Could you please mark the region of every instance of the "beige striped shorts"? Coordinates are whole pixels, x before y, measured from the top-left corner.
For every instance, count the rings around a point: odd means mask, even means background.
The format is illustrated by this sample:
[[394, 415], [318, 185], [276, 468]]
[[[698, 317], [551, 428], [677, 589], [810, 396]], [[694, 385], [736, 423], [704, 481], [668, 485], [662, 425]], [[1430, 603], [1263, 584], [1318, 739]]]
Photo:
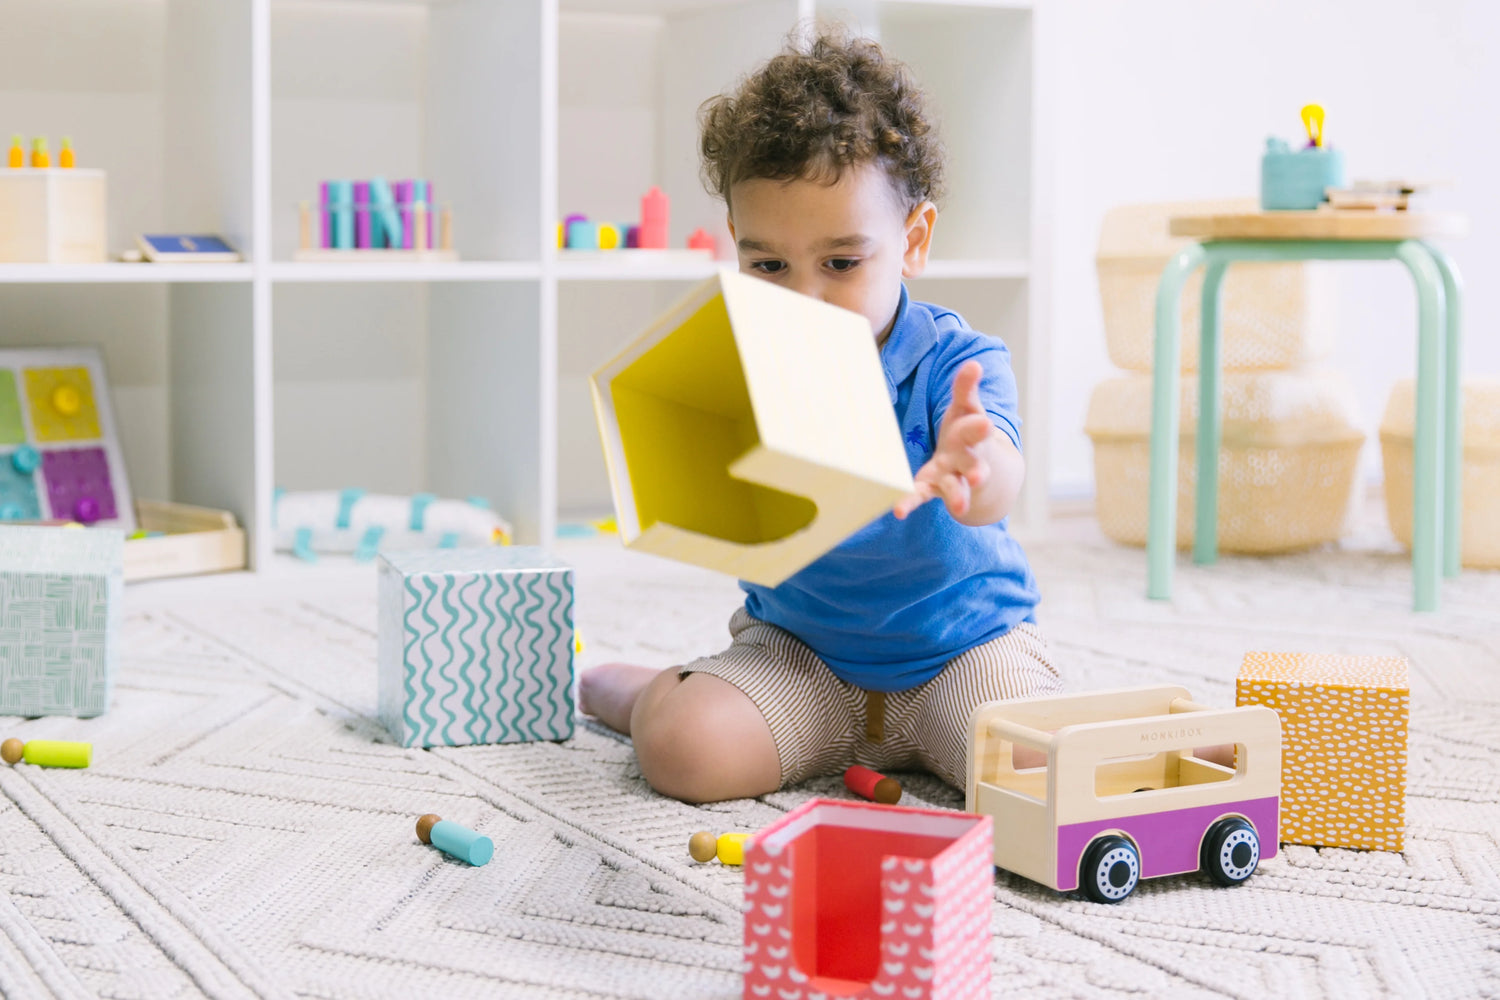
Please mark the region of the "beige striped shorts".
[[993, 700], [1044, 695], [1061, 691], [1061, 678], [1051, 662], [1046, 638], [1035, 625], [1023, 622], [1004, 635], [958, 655], [931, 681], [908, 690], [883, 696], [883, 731], [875, 741], [867, 729], [868, 692], [838, 678], [810, 648], [789, 632], [752, 617], [741, 606], [730, 619], [731, 646], [723, 652], [679, 667], [679, 674], [704, 673], [723, 678], [746, 694], [761, 712], [769, 726], [779, 755], [783, 788], [814, 776], [840, 774], [851, 764], [894, 770], [925, 769], [960, 789], [964, 783], [968, 717], [976, 705]]

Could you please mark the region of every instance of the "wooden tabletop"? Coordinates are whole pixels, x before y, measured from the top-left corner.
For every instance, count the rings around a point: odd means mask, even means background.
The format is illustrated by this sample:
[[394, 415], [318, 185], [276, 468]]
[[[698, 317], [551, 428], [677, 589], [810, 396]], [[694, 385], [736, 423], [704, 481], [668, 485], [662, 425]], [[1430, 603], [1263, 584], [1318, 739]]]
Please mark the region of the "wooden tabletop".
[[1468, 225], [1466, 217], [1452, 213], [1428, 213], [1399, 211], [1343, 210], [1322, 209], [1313, 211], [1262, 211], [1238, 213], [1173, 215], [1169, 221], [1170, 235], [1208, 240], [1280, 240], [1379, 241], [1466, 236]]

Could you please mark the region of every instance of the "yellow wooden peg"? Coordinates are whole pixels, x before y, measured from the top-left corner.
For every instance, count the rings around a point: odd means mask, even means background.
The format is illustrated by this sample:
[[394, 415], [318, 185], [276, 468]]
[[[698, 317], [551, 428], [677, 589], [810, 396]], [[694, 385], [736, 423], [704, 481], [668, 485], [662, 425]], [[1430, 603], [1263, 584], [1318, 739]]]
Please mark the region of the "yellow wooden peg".
[[751, 835], [747, 833], [725, 833], [718, 836], [716, 843], [716, 854], [721, 864], [740, 866], [744, 864], [745, 843]]

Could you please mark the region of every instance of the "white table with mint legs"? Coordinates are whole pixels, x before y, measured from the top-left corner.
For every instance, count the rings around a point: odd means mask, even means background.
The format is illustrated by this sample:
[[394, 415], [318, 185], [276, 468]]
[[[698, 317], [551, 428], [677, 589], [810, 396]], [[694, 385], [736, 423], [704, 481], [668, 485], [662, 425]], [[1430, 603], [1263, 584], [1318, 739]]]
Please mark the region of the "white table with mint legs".
[[1412, 550], [1414, 606], [1417, 611], [1436, 611], [1441, 576], [1457, 576], [1460, 567], [1461, 409], [1461, 281], [1452, 260], [1425, 240], [1434, 237], [1461, 235], [1466, 225], [1461, 217], [1435, 214], [1318, 211], [1249, 213], [1173, 217], [1170, 233], [1202, 240], [1171, 257], [1157, 288], [1148, 535], [1148, 597], [1170, 599], [1175, 556], [1179, 426], [1180, 296], [1189, 276], [1200, 266], [1206, 269], [1202, 289], [1197, 483], [1193, 559], [1199, 565], [1217, 561], [1218, 454], [1221, 434], [1219, 309], [1223, 278], [1230, 264], [1241, 261], [1338, 260], [1396, 260], [1404, 264], [1416, 284], [1418, 321]]

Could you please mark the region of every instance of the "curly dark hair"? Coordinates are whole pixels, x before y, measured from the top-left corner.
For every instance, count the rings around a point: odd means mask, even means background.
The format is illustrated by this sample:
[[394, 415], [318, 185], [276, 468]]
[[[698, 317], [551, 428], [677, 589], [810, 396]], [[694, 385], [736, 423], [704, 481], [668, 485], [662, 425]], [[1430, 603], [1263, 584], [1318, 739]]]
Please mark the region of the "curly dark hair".
[[906, 66], [888, 54], [873, 40], [855, 36], [846, 27], [822, 27], [804, 46], [791, 39], [785, 49], [728, 93], [711, 98], [699, 108], [702, 172], [705, 186], [728, 203], [731, 186], [746, 179], [789, 180], [799, 178], [837, 181], [846, 168], [872, 162], [883, 164], [909, 210], [925, 200], [937, 201], [942, 192], [943, 152], [920, 91]]

